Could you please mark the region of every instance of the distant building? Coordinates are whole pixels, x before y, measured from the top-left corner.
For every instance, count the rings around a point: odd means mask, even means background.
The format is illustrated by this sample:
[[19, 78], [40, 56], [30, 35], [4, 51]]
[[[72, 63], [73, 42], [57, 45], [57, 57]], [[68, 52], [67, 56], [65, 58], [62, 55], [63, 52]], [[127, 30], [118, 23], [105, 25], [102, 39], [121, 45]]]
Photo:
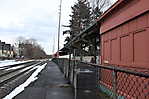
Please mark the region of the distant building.
[[3, 59], [9, 59], [13, 58], [14, 54], [13, 47], [12, 48], [11, 44], [6, 44], [5, 42], [1, 42], [1, 39], [0, 42], [0, 58]]

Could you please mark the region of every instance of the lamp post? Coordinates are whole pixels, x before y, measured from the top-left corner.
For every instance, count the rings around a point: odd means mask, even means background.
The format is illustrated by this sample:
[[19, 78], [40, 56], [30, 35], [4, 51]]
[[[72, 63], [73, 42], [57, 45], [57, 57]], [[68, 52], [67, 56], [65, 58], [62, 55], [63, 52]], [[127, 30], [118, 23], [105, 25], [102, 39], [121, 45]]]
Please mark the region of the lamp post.
[[59, 57], [59, 53], [60, 45], [60, 35], [61, 23], [61, 10], [62, 4], [62, 0], [60, 0], [60, 4], [59, 8], [60, 6], [59, 11], [59, 17], [58, 30], [58, 44], [57, 57]]

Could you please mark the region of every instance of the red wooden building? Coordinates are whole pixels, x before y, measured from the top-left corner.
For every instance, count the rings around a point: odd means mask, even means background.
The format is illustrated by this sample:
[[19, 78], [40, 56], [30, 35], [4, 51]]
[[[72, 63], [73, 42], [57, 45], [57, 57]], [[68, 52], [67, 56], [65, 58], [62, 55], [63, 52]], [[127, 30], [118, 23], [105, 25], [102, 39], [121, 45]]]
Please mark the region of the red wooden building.
[[123, 66], [127, 66], [142, 67], [149, 68], [149, 53], [148, 55], [149, 49], [149, 4], [149, 0], [118, 0], [118, 2], [113, 5], [109, 10], [105, 12], [101, 18], [100, 17], [99, 21], [101, 25], [100, 29], [101, 37], [101, 42], [102, 42], [101, 46], [102, 52], [101, 56], [102, 64], [110, 64], [119, 66], [119, 65]]
[[[101, 27], [100, 26], [101, 44], [101, 64], [104, 65], [110, 65], [128, 67], [144, 68], [148, 68], [149, 70], [149, 0], [118, 0], [110, 9], [106, 11], [98, 21]], [[123, 96], [127, 99], [149, 99], [149, 95], [144, 96], [146, 95], [142, 94], [148, 92], [148, 88], [145, 90], [143, 86], [145, 86], [145, 82], [148, 82], [148, 79], [143, 82], [141, 77], [139, 78], [138, 78], [134, 76], [119, 72], [118, 74], [117, 72], [117, 92], [118, 96]], [[102, 77], [100, 83], [101, 84], [105, 86], [109, 89], [112, 90], [112, 71], [108, 70], [101, 70], [101, 75]], [[137, 79], [138, 82], [141, 82], [139, 83], [134, 83], [133, 79]], [[138, 93], [141, 92], [143, 93]]]

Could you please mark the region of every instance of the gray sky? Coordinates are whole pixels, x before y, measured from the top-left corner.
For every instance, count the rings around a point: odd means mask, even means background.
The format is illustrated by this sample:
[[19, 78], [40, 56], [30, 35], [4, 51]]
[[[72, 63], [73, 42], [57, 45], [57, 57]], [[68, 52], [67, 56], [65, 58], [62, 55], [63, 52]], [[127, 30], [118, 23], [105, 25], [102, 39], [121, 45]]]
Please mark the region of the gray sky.
[[[57, 45], [57, 34], [58, 14], [59, 0], [0, 0], [0, 40], [4, 41], [7, 43], [15, 44], [14, 43], [16, 38], [20, 36], [22, 36], [28, 38], [33, 38], [37, 39], [38, 43], [44, 48], [47, 54], [51, 54], [52, 53], [54, 37], [55, 39], [55, 44]], [[67, 25], [69, 21], [69, 14], [71, 13], [71, 9], [70, 8], [74, 3], [74, 2], [78, 0], [63, 0], [62, 13], [62, 20], [61, 24], [63, 25]], [[60, 46], [62, 49], [64, 38], [63, 36], [62, 38], [62, 31], [61, 33], [61, 42]], [[62, 28], [61, 31], [66, 29], [67, 28]], [[55, 52], [57, 48], [58, 47], [56, 45], [55, 48]]]

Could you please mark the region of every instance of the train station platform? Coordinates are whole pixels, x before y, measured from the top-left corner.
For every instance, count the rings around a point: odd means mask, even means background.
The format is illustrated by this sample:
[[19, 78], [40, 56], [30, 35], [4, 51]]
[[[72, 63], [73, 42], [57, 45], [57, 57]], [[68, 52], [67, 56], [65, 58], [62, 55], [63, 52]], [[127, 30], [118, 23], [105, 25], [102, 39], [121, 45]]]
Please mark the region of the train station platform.
[[68, 82], [64, 77], [63, 75], [56, 64], [52, 62], [48, 62], [47, 66], [43, 70], [38, 76], [39, 77], [36, 81], [32, 83], [21, 93], [14, 98], [17, 99], [74, 99], [74, 92], [72, 87], [68, 84], [67, 84]]

